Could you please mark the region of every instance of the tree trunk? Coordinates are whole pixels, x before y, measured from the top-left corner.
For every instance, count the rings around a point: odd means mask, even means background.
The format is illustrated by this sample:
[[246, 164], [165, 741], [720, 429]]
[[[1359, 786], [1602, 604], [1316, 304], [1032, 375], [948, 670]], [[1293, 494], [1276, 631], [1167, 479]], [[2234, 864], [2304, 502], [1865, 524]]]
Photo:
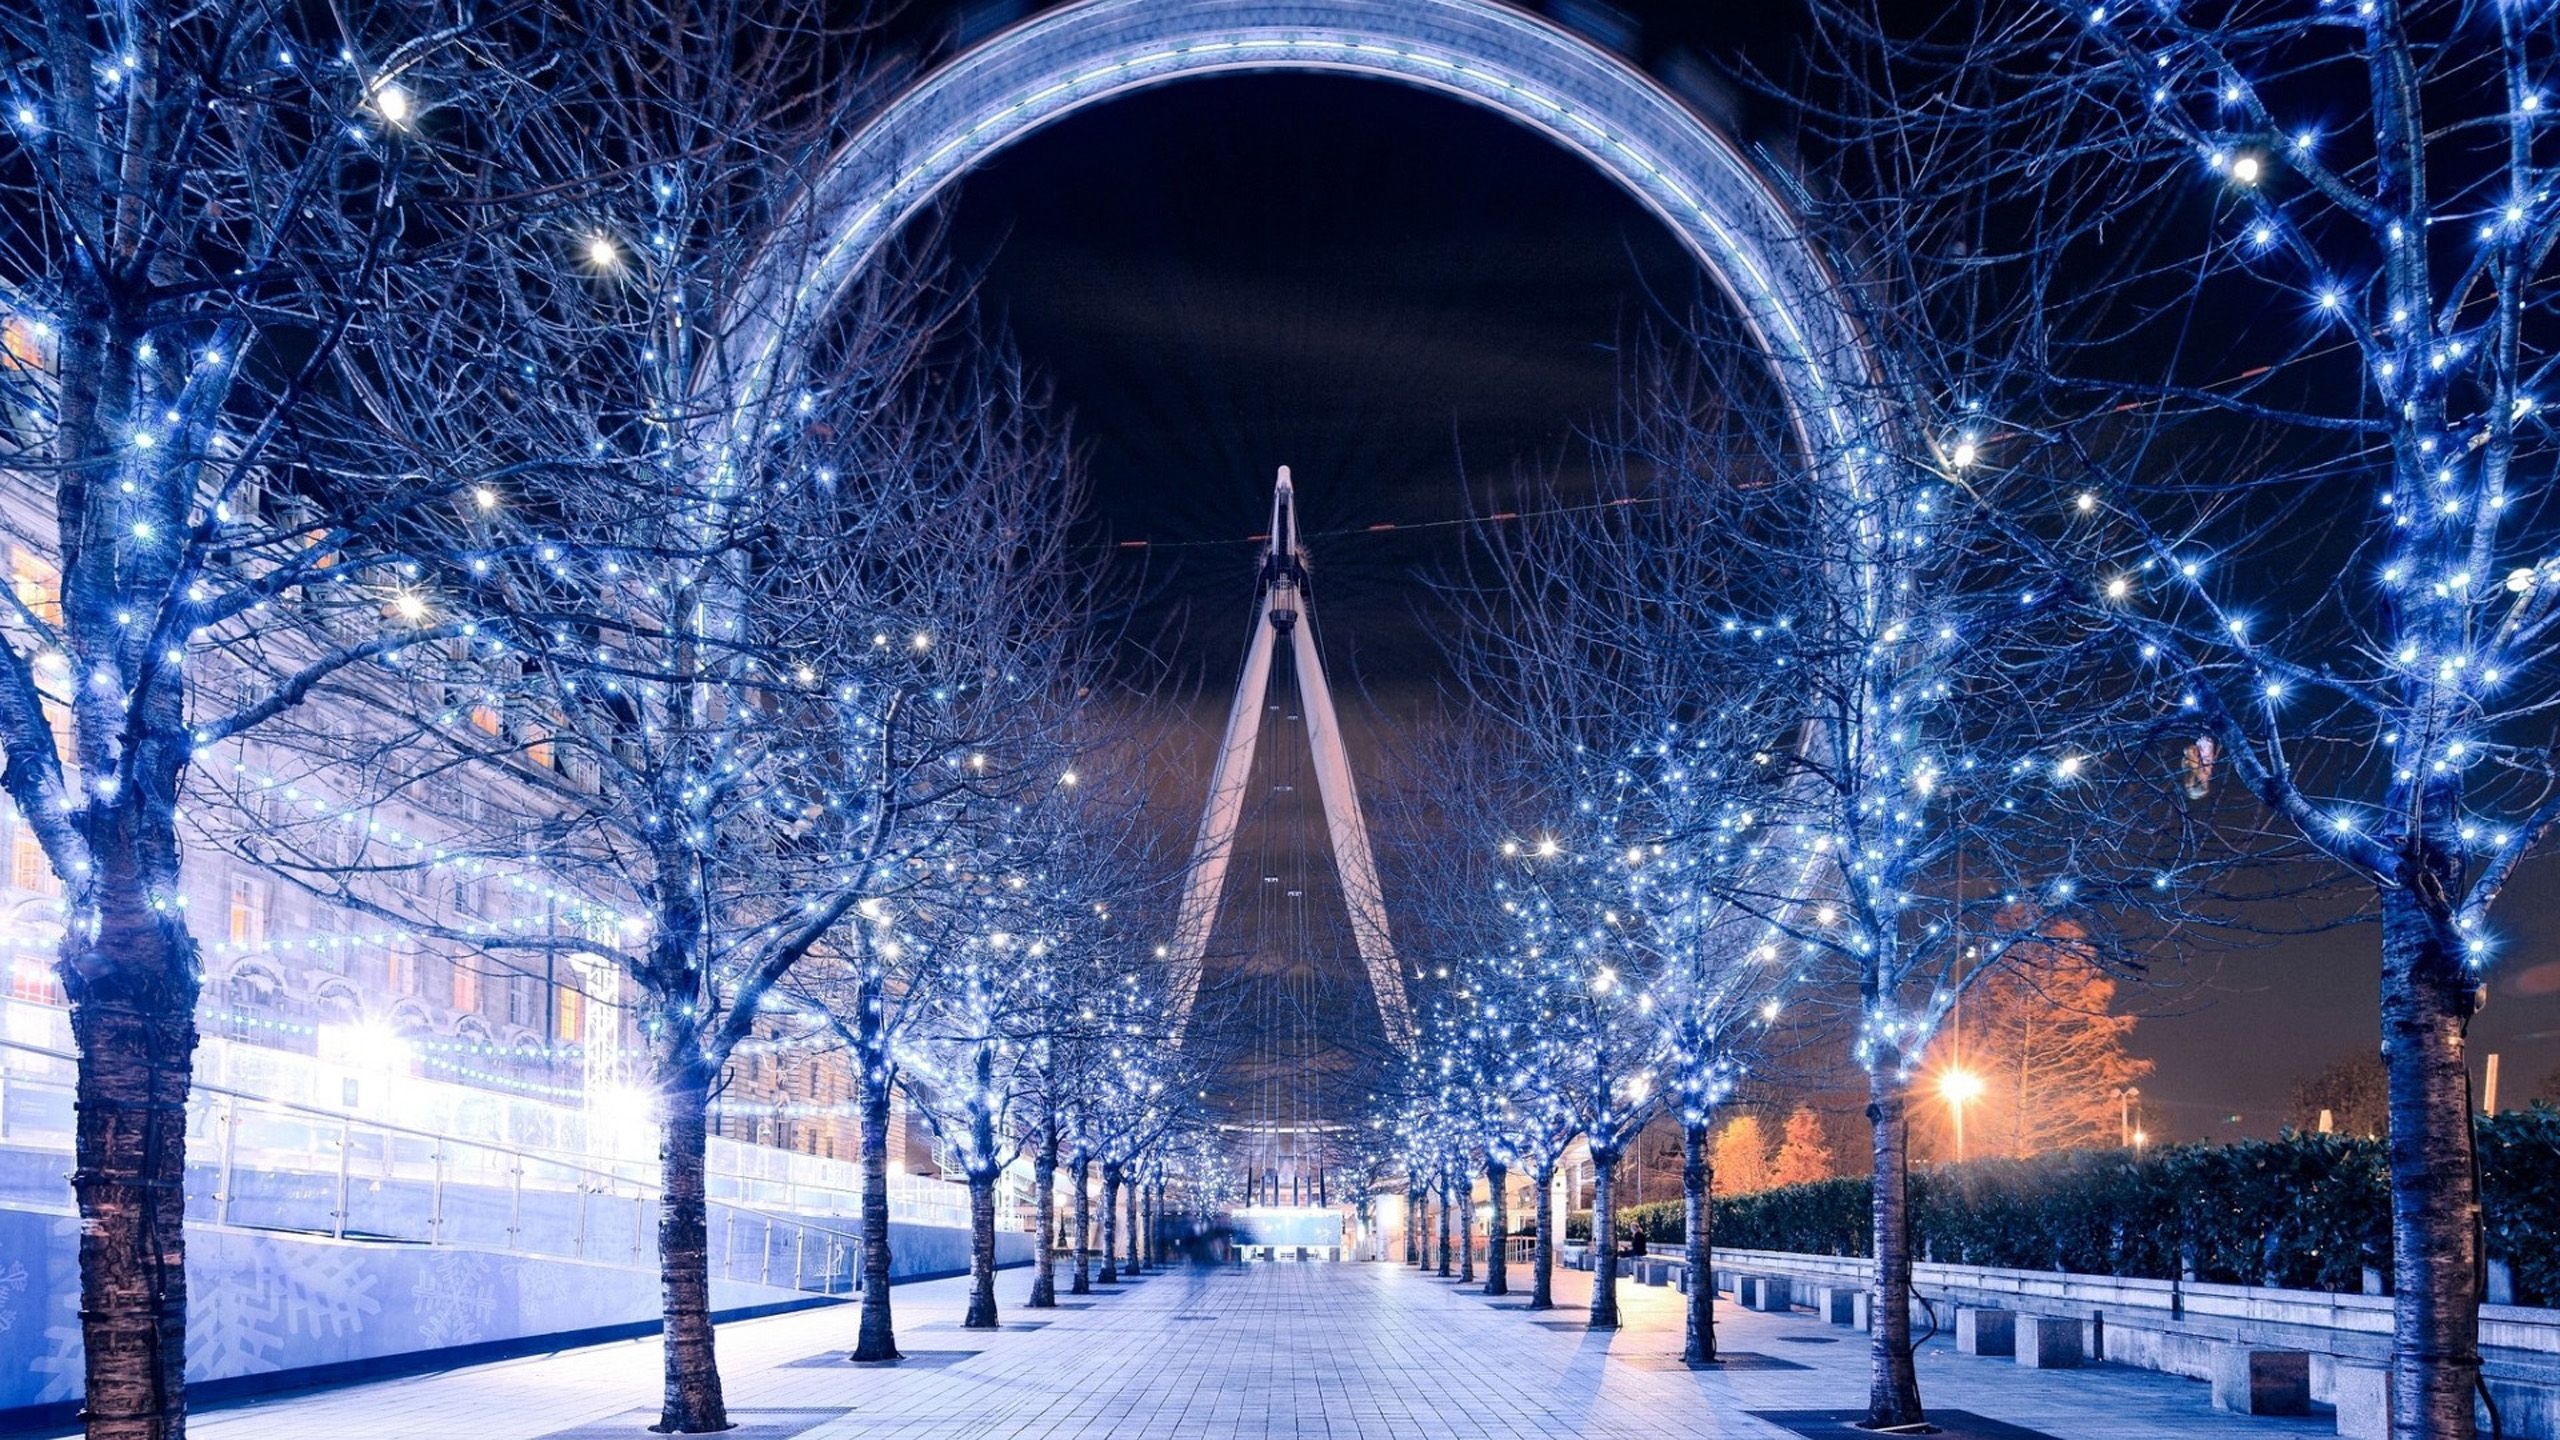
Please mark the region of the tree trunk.
[[1498, 1160], [1489, 1159], [1486, 1168], [1490, 1194], [1491, 1214], [1484, 1293], [1498, 1296], [1507, 1294], [1507, 1233], [1509, 1224], [1506, 1192], [1508, 1168]]
[[1424, 1226], [1427, 1210], [1427, 1193], [1417, 1176], [1410, 1175], [1407, 1195], [1408, 1205], [1405, 1222], [1405, 1239], [1406, 1263], [1418, 1269], [1422, 1268], [1424, 1256]]
[[1613, 1204], [1614, 1167], [1618, 1158], [1616, 1151], [1593, 1147], [1592, 1156], [1594, 1175], [1594, 1202], [1592, 1226], [1594, 1277], [1588, 1324], [1595, 1329], [1615, 1329], [1621, 1324], [1616, 1295], [1617, 1264]]
[[661, 1139], [662, 1191], [658, 1235], [662, 1287], [664, 1379], [659, 1432], [713, 1433], [730, 1428], [716, 1359], [711, 1309], [707, 1219], [707, 1113], [711, 1076], [689, 1031], [671, 1035], [653, 1068], [662, 1110]]
[[1707, 1127], [1703, 1122], [1683, 1126], [1683, 1174], [1685, 1253], [1689, 1286], [1684, 1357], [1690, 1363], [1713, 1363], [1717, 1358], [1714, 1330], [1714, 1287], [1711, 1268], [1711, 1199], [1712, 1171], [1709, 1157]]
[[963, 1323], [966, 1329], [994, 1329], [1000, 1327], [995, 1291], [996, 1254], [995, 1221], [995, 1175], [973, 1166], [967, 1176], [971, 1219], [971, 1296]]
[[1090, 1259], [1092, 1242], [1090, 1179], [1091, 1159], [1079, 1150], [1072, 1166], [1074, 1178], [1074, 1267], [1070, 1290], [1075, 1295], [1089, 1295], [1091, 1287]]
[[855, 1361], [889, 1361], [901, 1358], [895, 1342], [891, 1298], [891, 1259], [888, 1143], [891, 1114], [889, 1077], [879, 1061], [865, 1056], [860, 1138], [863, 1180], [861, 1225], [862, 1235], [862, 1292], [857, 1343], [851, 1357]]
[[1141, 1258], [1140, 1193], [1144, 1183], [1133, 1175], [1124, 1182], [1124, 1204], [1126, 1227], [1124, 1239], [1124, 1271], [1131, 1275], [1143, 1273]]
[[1868, 1114], [1872, 1131], [1871, 1216], [1875, 1276], [1871, 1337], [1870, 1427], [1920, 1424], [1924, 1421], [1910, 1334], [1912, 1259], [1910, 1252], [1907, 1202], [1908, 1146], [1906, 1097], [1896, 1077], [1900, 1056], [1886, 1050], [1871, 1059]]
[[1452, 1221], [1451, 1184], [1445, 1168], [1438, 1179], [1439, 1205], [1437, 1240], [1437, 1271], [1442, 1278], [1450, 1278], [1452, 1274]]
[[1055, 1284], [1056, 1180], [1060, 1148], [1054, 1121], [1042, 1125], [1034, 1162], [1035, 1233], [1035, 1268], [1028, 1308], [1053, 1308], [1057, 1305]]
[[[186, 1106], [192, 1079], [196, 986], [193, 942], [174, 921], [146, 917], [126, 926], [108, 925], [94, 945], [75, 955], [77, 925], [63, 955], [77, 1056], [75, 1195], [80, 1224], [79, 1257], [87, 1435], [110, 1440], [182, 1440], [185, 1433], [184, 1359], [187, 1294], [184, 1260]], [[84, 979], [104, 972], [122, 978], [156, 973], [157, 983], [138, 984]]]
[[1457, 1175], [1456, 1190], [1458, 1204], [1457, 1217], [1460, 1251], [1460, 1283], [1471, 1284], [1476, 1280], [1475, 1251], [1475, 1209], [1472, 1198], [1472, 1176], [1462, 1169]]
[[1557, 1237], [1554, 1232], [1554, 1210], [1552, 1199], [1555, 1165], [1553, 1159], [1542, 1156], [1534, 1162], [1533, 1174], [1536, 1184], [1535, 1211], [1535, 1237], [1533, 1263], [1533, 1287], [1529, 1307], [1532, 1311], [1553, 1309], [1553, 1278]]
[[2394, 1440], [2469, 1440], [2475, 1433], [2475, 1395], [2479, 1378], [2480, 1218], [2465, 1032], [2475, 1005], [2477, 978], [2468, 971], [2461, 934], [2419, 888], [2383, 891], [2382, 1023], [2389, 1098], [2389, 1159], [2392, 1207], [2394, 1315], [2392, 1392]]
[[1098, 1282], [1106, 1285], [1119, 1283], [1117, 1256], [1117, 1205], [1123, 1170], [1118, 1162], [1106, 1161], [1102, 1165], [1101, 1244], [1102, 1261]]

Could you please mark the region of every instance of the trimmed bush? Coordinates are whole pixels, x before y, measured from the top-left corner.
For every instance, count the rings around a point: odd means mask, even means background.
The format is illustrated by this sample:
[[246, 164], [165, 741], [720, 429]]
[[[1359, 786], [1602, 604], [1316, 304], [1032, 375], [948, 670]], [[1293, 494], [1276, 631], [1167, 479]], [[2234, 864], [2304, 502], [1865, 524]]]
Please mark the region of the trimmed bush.
[[[2389, 1193], [2383, 1144], [2333, 1135], [2288, 1133], [2277, 1140], [2167, 1147], [2139, 1154], [2118, 1149], [2064, 1152], [2025, 1161], [1987, 1160], [1916, 1170], [1911, 1177], [1914, 1254], [1943, 1263], [2346, 1292], [2360, 1291], [2367, 1268], [2390, 1275]], [[2560, 1112], [2538, 1105], [2481, 1119], [2477, 1125], [2489, 1254], [2510, 1264], [2520, 1305], [2560, 1305]], [[1868, 1182], [1864, 1176], [1782, 1187], [1715, 1202], [1713, 1241], [1721, 1247], [1839, 1255], [1870, 1254]], [[1622, 1223], [1641, 1218], [1651, 1243], [1676, 1246], [1685, 1240], [1684, 1207], [1675, 1201], [1620, 1211]]]

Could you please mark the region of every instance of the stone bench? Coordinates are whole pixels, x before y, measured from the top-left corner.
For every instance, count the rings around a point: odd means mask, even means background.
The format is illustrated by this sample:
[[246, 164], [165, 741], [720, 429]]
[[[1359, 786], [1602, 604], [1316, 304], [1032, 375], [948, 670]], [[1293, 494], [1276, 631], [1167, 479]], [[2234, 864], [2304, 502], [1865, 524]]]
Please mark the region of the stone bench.
[[1785, 1277], [1760, 1275], [1744, 1275], [1739, 1278], [1741, 1304], [1745, 1309], [1768, 1313], [1785, 1313], [1793, 1307], [1791, 1281]]
[[1811, 1306], [1817, 1316], [1829, 1324], [1865, 1329], [1868, 1312], [1866, 1303], [1867, 1291], [1862, 1287], [1824, 1285], [1814, 1287], [1811, 1292]]
[[2335, 1366], [2331, 1383], [2337, 1433], [2353, 1440], [2390, 1440], [2393, 1410], [2389, 1370], [2373, 1366], [2342, 1364]]
[[2310, 1413], [2310, 1356], [2307, 1351], [2228, 1344], [2216, 1348], [2212, 1381], [2212, 1402], [2215, 1408], [2241, 1414], [2298, 1416]]
[[2084, 1360], [2085, 1322], [2077, 1318], [2034, 1314], [2020, 1314], [2015, 1317], [2013, 1329], [2014, 1358], [2020, 1367], [2046, 1369], [2080, 1367]]
[[1954, 1335], [1957, 1353], [1979, 1356], [2008, 1357], [2016, 1354], [2015, 1315], [2007, 1310], [1969, 1307], [1956, 1310], [1954, 1318]]

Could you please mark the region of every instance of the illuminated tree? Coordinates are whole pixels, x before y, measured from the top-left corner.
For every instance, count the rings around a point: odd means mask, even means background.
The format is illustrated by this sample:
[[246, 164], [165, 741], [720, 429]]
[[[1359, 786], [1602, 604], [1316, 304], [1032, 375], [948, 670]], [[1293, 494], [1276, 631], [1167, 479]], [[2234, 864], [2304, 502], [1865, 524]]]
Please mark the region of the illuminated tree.
[[[1960, 1038], [1962, 1069], [1980, 1081], [1980, 1092], [1966, 1106], [1965, 1122], [1973, 1156], [2007, 1154], [2021, 1159], [2055, 1150], [2122, 1144], [2123, 1089], [2151, 1071], [2151, 1062], [2131, 1057], [2124, 1049], [2137, 1017], [2113, 1013], [2116, 979], [2082, 956], [2035, 952], [2020, 964], [2021, 947], [1966, 995], [1957, 1030], [1941, 1036], [1937, 1050], [1954, 1060], [1953, 1042]], [[1951, 1143], [1938, 1151], [1941, 1158], [1952, 1154]]]
[[1799, 1105], [1789, 1112], [1770, 1172], [1769, 1183], [1774, 1186], [1802, 1184], [1833, 1177], [1834, 1167], [1821, 1120], [1809, 1106]]
[[1757, 1116], [1745, 1111], [1730, 1118], [1716, 1137], [1713, 1154], [1714, 1169], [1725, 1190], [1732, 1194], [1750, 1194], [1769, 1187], [1773, 1182], [1769, 1143]]
[[1978, 407], [1980, 478], [2070, 504], [2111, 554], [2062, 567], [2093, 622], [2114, 625], [2159, 751], [2186, 750], [2198, 804], [2252, 805], [2290, 857], [2364, 893], [2379, 924], [2383, 1050], [2390, 1075], [2395, 1435], [2469, 1436], [2478, 1378], [2479, 1225], [2464, 1031], [2498, 944], [2491, 916], [2518, 867], [2559, 820], [2550, 638], [2560, 607], [2543, 389], [2552, 351], [2546, 275], [2560, 214], [2551, 196], [2548, 77], [2560, 40], [2543, 13], [2442, 3], [2047, 6], [2018, 0], [1904, 29], [1851, 6], [1826, 12], [1823, 90], [1838, 90], [1843, 222], [1886, 235], [1900, 301], [1882, 324], [1906, 341], [1913, 386]]
[[408, 572], [451, 533], [436, 522], [469, 493], [457, 472], [344, 465], [331, 439], [363, 419], [362, 352], [414, 287], [443, 273], [426, 237], [478, 222], [464, 212], [486, 204], [437, 107], [487, 69], [449, 10], [360, 4], [324, 14], [235, 2], [178, 8], [45, 0], [15, 9], [0, 33], [0, 72], [9, 75], [0, 146], [0, 527], [30, 557], [0, 604], [0, 783], [67, 892], [58, 966], [79, 1058], [74, 1202], [79, 1214], [85, 1424], [96, 1437], [175, 1437], [185, 1433], [185, 1114], [192, 1073], [201, 967], [183, 903], [184, 812], [203, 808], [196, 780], [239, 762], [263, 726], [434, 632], [384, 608]]

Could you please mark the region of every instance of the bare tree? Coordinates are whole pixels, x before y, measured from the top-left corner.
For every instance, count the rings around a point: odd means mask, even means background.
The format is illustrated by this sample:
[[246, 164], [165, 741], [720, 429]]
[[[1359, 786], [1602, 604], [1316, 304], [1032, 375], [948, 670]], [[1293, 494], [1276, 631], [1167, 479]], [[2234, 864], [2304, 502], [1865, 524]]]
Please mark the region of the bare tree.
[[2381, 0], [2337, 8], [1987, 5], [1906, 30], [1853, 6], [1826, 10], [1817, 86], [1845, 97], [1817, 126], [1840, 140], [1841, 172], [1879, 204], [1835, 207], [1868, 237], [1902, 227], [1872, 253], [1901, 295], [1889, 321], [1921, 385], [1975, 407], [1983, 477], [2078, 506], [2109, 552], [2071, 577], [2091, 616], [2117, 627], [2159, 744], [2190, 748], [2204, 784], [2227, 772], [2262, 810], [2265, 842], [2363, 893], [2380, 924], [2384, 1055], [2391, 1075], [2395, 1435], [2469, 1436], [2478, 1381], [2479, 1224], [2463, 1035], [2496, 947], [2490, 912], [2560, 814], [2554, 775], [2551, 458], [2540, 400], [2551, 352], [2546, 274], [2559, 228], [2542, 79], [2560, 39], [2540, 14]]
[[452, 474], [339, 472], [317, 440], [362, 404], [342, 365], [423, 260], [410, 224], [461, 193], [436, 137], [419, 132], [419, 94], [469, 67], [457, 15], [432, 5], [361, 6], [318, 16], [248, 2], [181, 8], [42, 0], [0, 20], [0, 71], [9, 75], [0, 164], [0, 303], [8, 348], [0, 383], [0, 531], [31, 558], [0, 606], [0, 781], [68, 892], [59, 964], [79, 1054], [77, 1160], [86, 1422], [92, 1435], [174, 1437], [185, 1432], [184, 1117], [192, 1072], [200, 968], [182, 897], [186, 843], [177, 817], [199, 761], [233, 759], [244, 736], [306, 702], [318, 686], [413, 641], [410, 626], [384, 627], [378, 598], [411, 560], [409, 521], [455, 499]]

